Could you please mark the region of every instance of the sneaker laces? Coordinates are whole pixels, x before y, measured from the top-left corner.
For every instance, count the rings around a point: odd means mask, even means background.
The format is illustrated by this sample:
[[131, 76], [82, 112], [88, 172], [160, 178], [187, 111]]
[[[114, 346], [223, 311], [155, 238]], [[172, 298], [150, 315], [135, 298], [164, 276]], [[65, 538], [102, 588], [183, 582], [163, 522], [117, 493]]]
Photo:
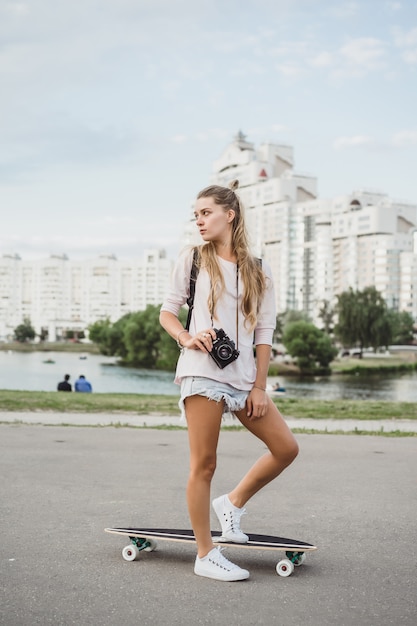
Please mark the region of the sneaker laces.
[[212, 562], [213, 564], [229, 571], [238, 567], [238, 566], [230, 561], [224, 556], [223, 552], [225, 548], [219, 547], [217, 547], [216, 561], [213, 558]]
[[230, 522], [228, 526], [228, 530], [237, 531], [242, 532], [240, 526], [240, 521], [242, 516], [246, 514], [246, 508], [241, 508], [243, 509], [234, 509], [230, 511]]

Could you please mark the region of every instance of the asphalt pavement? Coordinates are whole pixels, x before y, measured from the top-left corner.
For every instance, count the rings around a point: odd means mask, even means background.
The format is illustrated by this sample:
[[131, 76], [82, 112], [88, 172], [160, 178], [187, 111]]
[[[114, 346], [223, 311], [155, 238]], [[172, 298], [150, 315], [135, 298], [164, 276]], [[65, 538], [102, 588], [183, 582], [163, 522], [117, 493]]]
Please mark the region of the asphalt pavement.
[[[369, 435], [297, 435], [301, 454], [287, 471], [250, 501], [242, 521], [243, 531], [287, 536], [316, 544], [318, 548], [288, 579], [274, 573], [278, 554], [272, 551], [227, 549], [227, 556], [251, 572], [250, 580], [229, 584], [193, 575], [194, 546], [162, 542], [154, 553], [142, 553], [138, 561], [127, 563], [120, 554], [127, 540], [102, 532], [109, 526], [189, 527], [184, 491], [188, 472], [188, 446], [186, 430], [114, 427], [40, 425], [12, 423], [0, 425], [0, 567], [1, 593], [0, 624], [9, 626], [50, 625], [59, 626], [123, 626], [267, 625], [324, 626], [413, 625], [417, 623], [416, 581], [417, 445], [416, 437], [384, 437]], [[228, 491], [264, 450], [264, 445], [245, 431], [221, 431], [217, 470], [213, 484], [213, 497]], [[218, 528], [213, 515], [212, 526]]]

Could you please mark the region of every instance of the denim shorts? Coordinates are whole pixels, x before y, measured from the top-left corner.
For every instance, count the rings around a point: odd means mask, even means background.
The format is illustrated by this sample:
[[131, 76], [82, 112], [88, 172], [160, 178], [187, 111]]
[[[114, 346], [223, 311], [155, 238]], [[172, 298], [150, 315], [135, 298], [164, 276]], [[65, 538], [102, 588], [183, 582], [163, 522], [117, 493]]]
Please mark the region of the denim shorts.
[[189, 376], [183, 378], [181, 382], [181, 397], [179, 403], [179, 407], [181, 411], [181, 421], [185, 421], [185, 409], [184, 400], [188, 397], [198, 395], [206, 397], [217, 402], [223, 401], [223, 415], [243, 409], [245, 406], [249, 391], [240, 390], [228, 384], [213, 380], [205, 377], [195, 376]]

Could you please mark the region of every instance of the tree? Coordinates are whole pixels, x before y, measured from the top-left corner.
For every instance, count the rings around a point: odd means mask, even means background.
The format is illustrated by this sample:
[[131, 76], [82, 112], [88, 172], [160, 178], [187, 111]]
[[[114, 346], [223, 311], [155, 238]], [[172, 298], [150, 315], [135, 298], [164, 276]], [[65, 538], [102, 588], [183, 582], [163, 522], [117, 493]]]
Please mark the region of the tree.
[[88, 327], [89, 334], [89, 338], [92, 342], [97, 344], [101, 353], [104, 354], [109, 355], [107, 351], [107, 341], [108, 333], [112, 325], [109, 319], [104, 320], [99, 320], [95, 322]]
[[331, 306], [329, 300], [323, 300], [321, 308], [319, 310], [318, 317], [322, 320], [323, 324], [322, 330], [328, 334], [333, 332], [334, 321], [335, 311]]
[[[125, 327], [123, 336], [125, 347], [127, 352], [125, 360], [128, 363], [140, 367], [166, 369], [170, 370], [174, 369], [178, 358], [178, 348], [175, 341], [169, 336], [159, 323], [159, 318], [160, 306], [148, 305], [146, 309], [132, 315]], [[180, 321], [185, 324], [186, 314], [185, 310], [181, 310], [179, 316]]]
[[40, 332], [39, 335], [39, 340], [42, 342], [46, 341], [48, 339], [49, 333], [48, 329], [43, 327]]
[[148, 305], [146, 309], [132, 314], [123, 329], [123, 339], [126, 350], [126, 362], [133, 365], [148, 368], [154, 368], [159, 355], [158, 350], [161, 328], [158, 321], [159, 313], [159, 307], [152, 305]]
[[401, 312], [390, 310], [389, 315], [392, 331], [392, 343], [396, 345], [404, 345], [411, 344], [413, 340], [413, 331], [414, 323], [412, 315], [405, 311], [401, 311]]
[[98, 345], [100, 344], [104, 336], [105, 330], [107, 328], [111, 325], [110, 319], [104, 320], [99, 320], [95, 322], [88, 327], [89, 335], [90, 340]]
[[14, 337], [16, 341], [20, 343], [24, 343], [32, 340], [35, 338], [36, 334], [34, 329], [29, 318], [24, 318], [23, 323], [17, 326], [14, 331]]
[[360, 313], [358, 309], [358, 299], [357, 292], [354, 292], [351, 287], [349, 290], [338, 295], [336, 309], [338, 316], [338, 322], [335, 328], [335, 333], [344, 346], [355, 346], [359, 339]]
[[[160, 306], [148, 305], [147, 310], [127, 314], [112, 324], [109, 319], [96, 322], [89, 327], [89, 338], [98, 345], [102, 354], [120, 356], [124, 364], [151, 369], [157, 368], [172, 371], [175, 367], [178, 357], [178, 348], [175, 342], [159, 324], [159, 316]], [[183, 308], [179, 314], [180, 321], [185, 324], [187, 313]]]
[[109, 319], [98, 321], [89, 326], [89, 336], [90, 340], [97, 344], [101, 353], [110, 356], [116, 355], [125, 358], [127, 355], [127, 350], [124, 341], [124, 328], [132, 314], [128, 313], [113, 324], [112, 324]]
[[287, 325], [293, 322], [300, 321], [311, 322], [311, 320], [308, 316], [304, 311], [292, 310], [286, 310], [286, 311], [277, 315], [276, 320], [276, 325], [273, 336], [273, 341], [277, 343], [281, 342], [285, 329]]
[[310, 322], [299, 321], [290, 323], [285, 329], [283, 337], [283, 342], [289, 354], [293, 357], [297, 359], [297, 363], [301, 373], [315, 373], [318, 371], [325, 372], [329, 372], [329, 365], [336, 355], [338, 351], [332, 345], [330, 337]]
[[363, 349], [367, 346], [373, 347], [375, 351], [379, 346], [387, 346], [392, 340], [392, 326], [389, 318], [387, 306], [381, 294], [373, 287], [368, 287], [361, 291], [351, 289], [337, 296], [337, 303], [338, 323], [335, 329], [335, 333], [342, 343], [347, 346], [358, 346], [362, 355]]
[[[179, 356], [177, 342], [161, 327], [161, 333], [158, 345], [158, 358], [156, 362], [156, 368], [171, 371], [175, 370], [176, 364]], [[183, 307], [179, 313], [179, 319], [183, 326], [185, 326], [187, 316], [187, 312]]]

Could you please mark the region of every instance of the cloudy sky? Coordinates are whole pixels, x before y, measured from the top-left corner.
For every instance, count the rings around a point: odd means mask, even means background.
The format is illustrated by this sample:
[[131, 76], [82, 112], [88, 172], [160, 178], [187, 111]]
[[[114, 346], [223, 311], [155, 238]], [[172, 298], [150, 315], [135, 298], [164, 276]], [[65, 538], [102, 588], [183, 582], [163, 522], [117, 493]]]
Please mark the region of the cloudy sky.
[[267, 140], [294, 146], [297, 171], [318, 176], [320, 197], [330, 197], [364, 187], [383, 191], [392, 197], [417, 204], [417, 2], [407, 0], [91, 0], [0, 0], [0, 254], [18, 252], [24, 259], [65, 252], [72, 258], [85, 258], [112, 252], [121, 258], [141, 255], [146, 247], [165, 247], [171, 257], [178, 249], [179, 237], [195, 194], [209, 182], [212, 164], [240, 128], [255, 145]]

